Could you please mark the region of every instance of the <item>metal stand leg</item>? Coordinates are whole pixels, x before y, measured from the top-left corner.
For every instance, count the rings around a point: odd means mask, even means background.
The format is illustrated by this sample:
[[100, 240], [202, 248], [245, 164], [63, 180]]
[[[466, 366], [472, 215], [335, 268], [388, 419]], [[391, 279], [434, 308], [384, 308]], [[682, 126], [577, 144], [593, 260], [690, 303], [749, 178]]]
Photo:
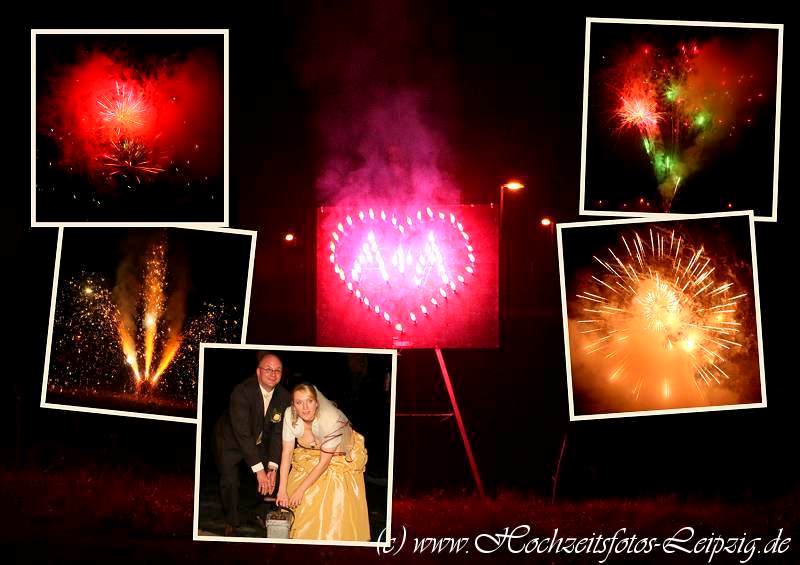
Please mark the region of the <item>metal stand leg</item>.
[[551, 498], [551, 502], [554, 503], [557, 495], [557, 491], [562, 461], [564, 456], [567, 444], [568, 434], [568, 427], [564, 433], [563, 437], [560, 451], [555, 471], [553, 477], [553, 482]]
[[470, 466], [472, 475], [479, 493], [480, 497], [486, 497], [486, 495], [478, 469], [464, 425], [458, 405], [455, 396], [454, 391], [443, 357], [441, 349], [436, 346], [435, 351], [442, 375], [450, 400], [465, 449]]

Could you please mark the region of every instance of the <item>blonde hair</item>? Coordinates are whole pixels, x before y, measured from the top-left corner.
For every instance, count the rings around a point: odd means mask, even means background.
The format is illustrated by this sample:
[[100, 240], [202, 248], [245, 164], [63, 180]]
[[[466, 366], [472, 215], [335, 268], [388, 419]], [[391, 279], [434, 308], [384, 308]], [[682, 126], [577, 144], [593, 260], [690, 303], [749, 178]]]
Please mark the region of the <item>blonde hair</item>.
[[[297, 422], [298, 416], [293, 404], [294, 400], [294, 396], [296, 392], [300, 391], [304, 391], [308, 393], [314, 400], [317, 404], [317, 412], [319, 409], [319, 402], [316, 389], [314, 386], [309, 383], [302, 383], [295, 385], [292, 389], [291, 394], [292, 406], [291, 404], [292, 422], [293, 427]], [[316, 417], [316, 411], [315, 414]]]

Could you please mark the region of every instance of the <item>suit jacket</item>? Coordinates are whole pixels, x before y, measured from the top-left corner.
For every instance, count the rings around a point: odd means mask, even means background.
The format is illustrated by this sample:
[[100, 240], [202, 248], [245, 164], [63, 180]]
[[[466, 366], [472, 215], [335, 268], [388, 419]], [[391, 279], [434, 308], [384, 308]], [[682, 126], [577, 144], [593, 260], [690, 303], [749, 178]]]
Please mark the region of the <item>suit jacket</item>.
[[[217, 448], [224, 450], [234, 449], [239, 451], [248, 465], [252, 467], [260, 462], [266, 465], [270, 461], [280, 464], [282, 441], [283, 414], [290, 402], [290, 393], [280, 384], [275, 388], [265, 416], [262, 392], [256, 376], [252, 376], [236, 386], [231, 394], [229, 407], [217, 423], [215, 431]], [[261, 446], [256, 444], [261, 436]], [[262, 457], [266, 453], [266, 460]]]

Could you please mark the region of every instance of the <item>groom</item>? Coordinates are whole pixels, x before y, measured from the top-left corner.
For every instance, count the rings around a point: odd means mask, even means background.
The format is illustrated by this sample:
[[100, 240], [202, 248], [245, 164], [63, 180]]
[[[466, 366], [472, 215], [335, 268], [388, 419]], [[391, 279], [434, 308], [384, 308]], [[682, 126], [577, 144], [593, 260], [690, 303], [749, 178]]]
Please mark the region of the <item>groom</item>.
[[257, 478], [259, 495], [265, 496], [274, 492], [281, 454], [283, 415], [290, 402], [290, 393], [279, 384], [282, 374], [282, 362], [275, 354], [259, 351], [256, 374], [237, 385], [231, 394], [229, 407], [216, 424], [214, 435], [214, 455], [220, 475], [220, 495], [226, 522], [225, 535], [234, 535], [239, 525], [238, 500], [239, 478], [239, 461], [244, 460]]

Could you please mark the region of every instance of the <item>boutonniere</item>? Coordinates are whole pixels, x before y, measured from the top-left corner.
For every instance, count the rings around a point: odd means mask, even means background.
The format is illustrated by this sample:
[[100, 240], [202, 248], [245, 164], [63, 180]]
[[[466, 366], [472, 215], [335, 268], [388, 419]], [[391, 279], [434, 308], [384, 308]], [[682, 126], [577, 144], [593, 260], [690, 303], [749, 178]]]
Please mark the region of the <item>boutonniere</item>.
[[277, 409], [273, 409], [273, 412], [271, 416], [271, 422], [276, 423], [280, 422], [282, 417], [281, 414]]

